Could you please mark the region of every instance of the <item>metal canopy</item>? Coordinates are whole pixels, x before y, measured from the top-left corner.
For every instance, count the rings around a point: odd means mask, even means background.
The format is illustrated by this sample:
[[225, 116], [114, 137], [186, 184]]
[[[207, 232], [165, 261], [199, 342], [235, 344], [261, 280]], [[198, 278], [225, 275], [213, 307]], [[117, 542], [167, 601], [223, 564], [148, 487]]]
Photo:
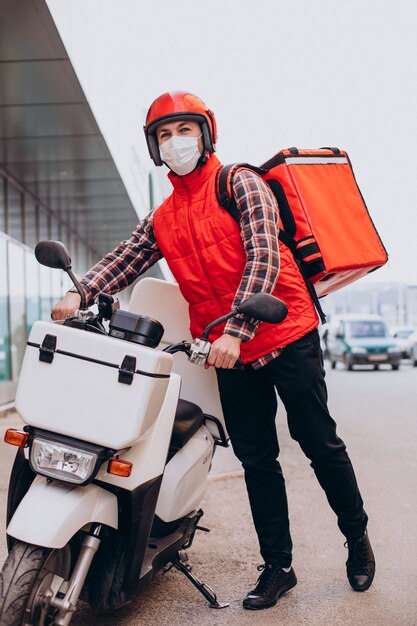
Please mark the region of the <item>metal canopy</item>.
[[44, 0], [2, 0], [0, 4], [0, 162], [5, 169], [55, 213], [63, 219], [101, 256], [110, 250], [133, 230], [138, 219], [123, 183], [85, 97], [47, 6]]

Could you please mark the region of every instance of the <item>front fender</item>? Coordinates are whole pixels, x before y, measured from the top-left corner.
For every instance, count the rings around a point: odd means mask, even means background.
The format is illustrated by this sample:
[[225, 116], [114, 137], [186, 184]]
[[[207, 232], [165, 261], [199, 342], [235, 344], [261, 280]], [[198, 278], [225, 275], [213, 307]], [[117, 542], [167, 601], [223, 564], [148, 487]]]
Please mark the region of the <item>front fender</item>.
[[86, 525], [93, 522], [105, 524], [116, 529], [118, 525], [118, 506], [116, 496], [96, 485], [91, 484], [80, 486], [47, 481], [47, 479], [38, 475], [16, 510], [7, 528], [7, 534], [17, 539], [32, 544], [58, 549], [64, 547], [77, 531]]

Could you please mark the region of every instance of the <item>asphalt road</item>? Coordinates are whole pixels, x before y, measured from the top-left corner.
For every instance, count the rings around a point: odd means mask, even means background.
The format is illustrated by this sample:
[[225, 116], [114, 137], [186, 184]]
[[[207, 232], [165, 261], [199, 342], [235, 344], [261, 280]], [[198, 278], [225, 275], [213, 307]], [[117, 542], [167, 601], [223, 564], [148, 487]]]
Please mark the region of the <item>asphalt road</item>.
[[[370, 521], [369, 530], [377, 561], [377, 573], [374, 584], [369, 591], [359, 594], [350, 589], [345, 576], [346, 550], [334, 517], [307, 461], [288, 435], [284, 415], [280, 409], [278, 417], [282, 464], [286, 475], [294, 545], [294, 566], [299, 582], [295, 588], [280, 599], [275, 608], [259, 612], [243, 611], [240, 600], [252, 586], [257, 576], [256, 565], [261, 562], [251, 521], [242, 475], [231, 453], [218, 455], [203, 505], [205, 513], [203, 524], [211, 528], [212, 533], [199, 535], [189, 553], [194, 572], [216, 590], [220, 600], [230, 601], [230, 607], [220, 611], [211, 610], [183, 575], [175, 571], [159, 575], [135, 601], [122, 610], [107, 612], [93, 611], [83, 605], [71, 623], [75, 626], [213, 626], [264, 626], [282, 624], [293, 626], [357, 626], [361, 624], [380, 626], [417, 626], [417, 453], [417, 369], [405, 363], [398, 373], [384, 368], [379, 371], [327, 371], [331, 410], [339, 425], [339, 435], [345, 440], [356, 471]], [[13, 453], [12, 447], [0, 444], [1, 465], [0, 488], [0, 560], [5, 559], [4, 518], [7, 477]], [[0, 421], [0, 430], [17, 421], [12, 416]]]

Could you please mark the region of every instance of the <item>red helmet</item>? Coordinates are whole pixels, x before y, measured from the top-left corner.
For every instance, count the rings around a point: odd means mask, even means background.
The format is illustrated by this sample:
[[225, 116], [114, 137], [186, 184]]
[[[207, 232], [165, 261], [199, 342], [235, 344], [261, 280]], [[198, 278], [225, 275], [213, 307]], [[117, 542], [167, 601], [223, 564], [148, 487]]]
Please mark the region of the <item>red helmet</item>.
[[198, 122], [202, 127], [204, 149], [214, 153], [217, 139], [217, 132], [216, 121], [213, 113], [205, 104], [201, 99], [187, 92], [167, 92], [158, 97], [151, 105], [148, 111], [144, 130], [150, 155], [157, 167], [163, 164], [160, 157], [159, 148], [156, 136], [156, 129], [163, 122], [171, 122], [180, 119], [188, 119]]

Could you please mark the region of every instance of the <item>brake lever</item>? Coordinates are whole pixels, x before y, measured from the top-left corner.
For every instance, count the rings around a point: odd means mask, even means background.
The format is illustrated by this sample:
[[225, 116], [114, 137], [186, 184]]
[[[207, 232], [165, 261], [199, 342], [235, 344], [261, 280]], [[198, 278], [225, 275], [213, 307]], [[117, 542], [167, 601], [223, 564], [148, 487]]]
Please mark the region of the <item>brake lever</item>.
[[170, 354], [174, 354], [178, 352], [183, 352], [189, 356], [190, 356], [190, 350], [191, 344], [188, 342], [184, 341], [173, 344], [172, 344], [164, 348], [162, 351], [166, 352]]

